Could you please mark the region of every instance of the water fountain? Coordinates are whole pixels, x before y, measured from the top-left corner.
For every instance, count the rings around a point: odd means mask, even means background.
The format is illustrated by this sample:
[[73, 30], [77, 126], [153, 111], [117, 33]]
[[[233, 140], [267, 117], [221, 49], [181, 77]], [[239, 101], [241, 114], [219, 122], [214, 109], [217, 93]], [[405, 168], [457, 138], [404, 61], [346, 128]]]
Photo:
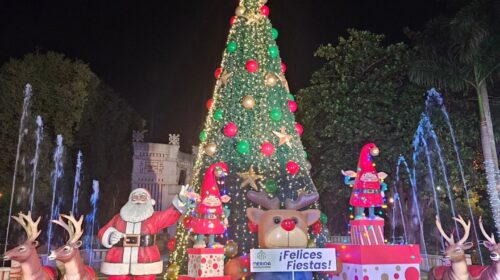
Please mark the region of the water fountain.
[[82, 156], [83, 156], [82, 152], [78, 151], [77, 157], [77, 161], [75, 170], [75, 174], [73, 192], [72, 210], [70, 211], [76, 216], [77, 216], [77, 212], [78, 200], [79, 190], [81, 183], [81, 173], [83, 162]]
[[[24, 136], [27, 132], [25, 128], [25, 122], [29, 112], [29, 108], [31, 104], [32, 88], [30, 84], [26, 84], [24, 92], [24, 96], [19, 128], [18, 139], [15, 161], [11, 192], [9, 211], [8, 217], [11, 217], [12, 215], [13, 202], [15, 193], [16, 185], [16, 179], [18, 168], [20, 153], [21, 146]], [[7, 222], [7, 226], [5, 238], [4, 253], [7, 249], [10, 227], [11, 219], [9, 218]]]
[[97, 211], [97, 202], [99, 198], [99, 183], [97, 180], [93, 180], [92, 188], [94, 193], [91, 196], [90, 201], [92, 208], [91, 214], [87, 215], [85, 219], [85, 235], [84, 239], [85, 249], [88, 255], [89, 260], [87, 264], [91, 266], [93, 253], [92, 252], [93, 248], [92, 247], [94, 234], [95, 220], [96, 215]]
[[33, 212], [34, 198], [34, 196], [36, 189], [37, 172], [40, 150], [39, 152], [41, 143], [43, 140], [43, 121], [41, 117], [42, 116], [37, 116], [36, 121], [37, 127], [35, 133], [36, 139], [35, 154], [31, 162], [33, 166], [32, 179], [32, 184], [30, 200], [30, 211]]
[[[52, 172], [52, 199], [50, 213], [50, 220], [57, 220], [59, 215], [60, 205], [61, 200], [58, 201], [57, 206], [55, 203], [57, 191], [57, 186], [58, 180], [62, 177], [63, 173], [63, 156], [64, 152], [63, 139], [62, 135], [57, 135], [57, 145], [53, 156], [54, 168]], [[49, 223], [47, 233], [47, 254], [50, 254], [51, 243], [52, 239], [52, 223]]]
[[[433, 196], [435, 212], [438, 217], [441, 217], [441, 213], [438, 194], [439, 187], [436, 187], [434, 172], [439, 172], [440, 177], [444, 180], [449, 208], [450, 206], [451, 216], [457, 216], [455, 208], [455, 203], [449, 180], [448, 172], [442, 147], [431, 120], [433, 109], [438, 109], [442, 113], [451, 137], [461, 179], [463, 185], [467, 200], [469, 200], [469, 195], [458, 147], [456, 140], [455, 133], [451, 124], [447, 110], [439, 93], [433, 89], [428, 91], [425, 110], [424, 110], [413, 140], [413, 151], [412, 160], [413, 166], [411, 169], [403, 156], [401, 156], [398, 162], [395, 184], [400, 181], [400, 165], [404, 165], [412, 189], [413, 203], [411, 208], [412, 214], [417, 216], [422, 238], [424, 238], [422, 218], [420, 216], [421, 207], [419, 202], [417, 188], [417, 174], [428, 176]], [[469, 215], [470, 215], [476, 240], [475, 244], [481, 244], [478, 237], [475, 221], [470, 202], [468, 202]], [[421, 171], [417, 172], [417, 168], [422, 152], [425, 157], [425, 163], [426, 169]], [[393, 213], [396, 212], [395, 208], [400, 207], [402, 221], [406, 237], [406, 231], [401, 204], [394, 203]], [[455, 220], [455, 232], [460, 238], [459, 226]], [[433, 160], [438, 161], [439, 169], [433, 167]], [[426, 251], [425, 239], [421, 239], [424, 251]], [[393, 224], [392, 231], [393, 237], [396, 226]], [[444, 241], [440, 239], [442, 249], [444, 249]], [[479, 254], [482, 265], [483, 259], [481, 254]], [[394, 216], [392, 221], [396, 222]]]

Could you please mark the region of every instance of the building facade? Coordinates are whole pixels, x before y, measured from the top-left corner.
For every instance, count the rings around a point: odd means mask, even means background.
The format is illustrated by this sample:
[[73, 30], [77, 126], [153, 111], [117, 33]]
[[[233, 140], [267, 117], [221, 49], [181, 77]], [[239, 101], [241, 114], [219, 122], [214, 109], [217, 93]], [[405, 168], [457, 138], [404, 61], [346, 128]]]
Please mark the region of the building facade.
[[[170, 206], [173, 199], [179, 192], [182, 185], [188, 184], [193, 168], [194, 155], [179, 151], [179, 146], [178, 141], [170, 141], [170, 144], [165, 144], [141, 142], [134, 142], [133, 170], [132, 171], [132, 189], [140, 188], [144, 188], [150, 191], [152, 198], [156, 200], [155, 210], [163, 210]], [[175, 228], [173, 227], [168, 230], [170, 234], [175, 234]]]

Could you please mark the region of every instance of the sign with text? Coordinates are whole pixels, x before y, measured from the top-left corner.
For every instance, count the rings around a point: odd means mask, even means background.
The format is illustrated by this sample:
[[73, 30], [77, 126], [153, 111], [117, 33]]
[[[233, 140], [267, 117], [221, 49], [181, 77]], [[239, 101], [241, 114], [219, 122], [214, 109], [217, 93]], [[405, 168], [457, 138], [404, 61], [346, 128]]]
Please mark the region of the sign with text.
[[303, 271], [336, 271], [336, 254], [334, 248], [325, 248], [319, 249], [315, 248], [301, 249], [286, 248], [282, 249], [250, 249], [250, 268], [251, 272], [270, 272]]

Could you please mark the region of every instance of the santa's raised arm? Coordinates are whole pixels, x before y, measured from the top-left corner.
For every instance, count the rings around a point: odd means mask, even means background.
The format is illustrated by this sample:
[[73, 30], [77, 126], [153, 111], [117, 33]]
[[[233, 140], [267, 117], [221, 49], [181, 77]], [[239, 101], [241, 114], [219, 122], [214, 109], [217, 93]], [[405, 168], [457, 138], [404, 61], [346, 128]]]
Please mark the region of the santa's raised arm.
[[186, 210], [186, 203], [188, 199], [186, 196], [187, 186], [183, 186], [179, 195], [174, 198], [171, 206], [162, 211], [154, 211], [155, 200], [151, 198], [149, 191], [142, 188], [134, 189], [130, 194], [128, 202], [121, 208], [120, 213], [114, 216], [105, 226], [101, 228], [98, 234], [99, 239], [104, 247], [110, 248], [104, 261], [101, 266], [101, 272], [107, 275], [111, 275], [108, 279], [114, 280], [114, 276], [135, 275], [141, 275], [143, 280], [155, 279], [155, 275], [161, 273], [163, 269], [163, 262], [161, 261], [159, 251], [156, 245], [156, 234], [165, 228], [175, 224], [177, 221]]

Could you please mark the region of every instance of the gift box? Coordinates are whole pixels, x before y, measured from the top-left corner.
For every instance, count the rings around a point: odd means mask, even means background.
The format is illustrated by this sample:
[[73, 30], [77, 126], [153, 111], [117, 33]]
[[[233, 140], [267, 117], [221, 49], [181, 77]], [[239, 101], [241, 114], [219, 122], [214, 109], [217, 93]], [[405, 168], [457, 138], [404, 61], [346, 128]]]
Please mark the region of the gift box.
[[181, 275], [176, 279], [181, 280], [231, 280], [231, 277], [229, 276], [225, 276], [207, 277], [192, 277], [185, 275]]
[[352, 244], [363, 245], [380, 245], [384, 244], [384, 236], [383, 234], [384, 220], [373, 219], [362, 219], [358, 220], [354, 220], [350, 221], [351, 241]]
[[188, 254], [188, 277], [191, 277], [191, 279], [226, 279], [224, 278], [212, 278], [215, 277], [224, 277], [224, 248], [199, 248], [201, 249], [192, 248], [187, 250]]
[[365, 245], [343, 244], [326, 244], [326, 248], [335, 248], [336, 252], [342, 263], [342, 269], [340, 275], [332, 277], [334, 279], [357, 279], [361, 280], [380, 279], [397, 279], [416, 280], [420, 279], [420, 250], [418, 245]]

